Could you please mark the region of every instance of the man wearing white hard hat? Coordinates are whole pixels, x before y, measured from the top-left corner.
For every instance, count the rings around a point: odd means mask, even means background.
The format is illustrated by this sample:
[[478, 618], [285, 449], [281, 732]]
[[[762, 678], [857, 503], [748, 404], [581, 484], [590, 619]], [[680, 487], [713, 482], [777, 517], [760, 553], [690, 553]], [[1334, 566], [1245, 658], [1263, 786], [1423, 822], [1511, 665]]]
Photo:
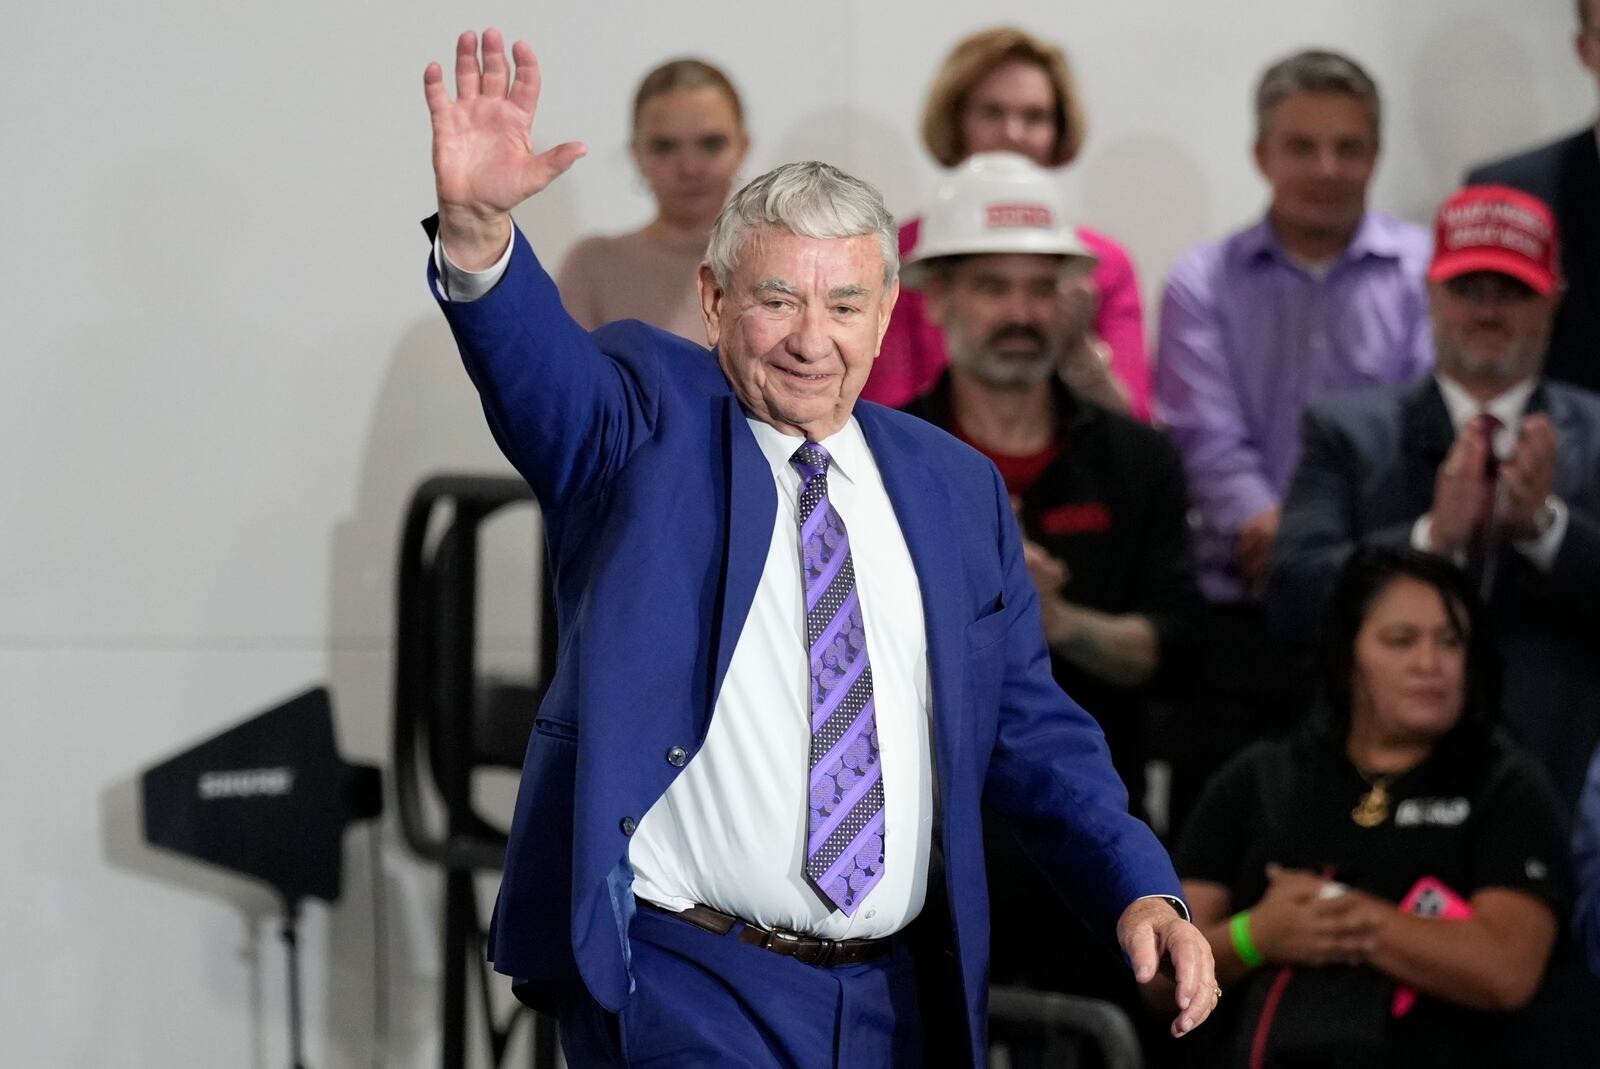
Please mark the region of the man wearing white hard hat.
[[[1152, 689], [1181, 676], [1201, 602], [1191, 571], [1186, 516], [1188, 506], [1181, 458], [1163, 433], [1095, 403], [1057, 374], [1061, 354], [1084, 327], [1063, 298], [1095, 261], [1061, 211], [1057, 184], [1049, 173], [1018, 154], [977, 155], [953, 172], [923, 224], [922, 239], [903, 271], [903, 285], [923, 290], [930, 315], [947, 338], [951, 364], [934, 388], [907, 408], [985, 453], [998, 467], [1017, 508], [1057, 682], [1099, 720], [1137, 811], [1143, 791], [1145, 705]], [[1100, 954], [1071, 917], [1044, 927], [1040, 916], [1061, 916], [1059, 901], [1008, 835], [989, 835], [990, 883], [995, 898], [992, 972], [995, 980], [1136, 1000], [1111, 947]], [[1105, 968], [1084, 968], [1099, 955]]]

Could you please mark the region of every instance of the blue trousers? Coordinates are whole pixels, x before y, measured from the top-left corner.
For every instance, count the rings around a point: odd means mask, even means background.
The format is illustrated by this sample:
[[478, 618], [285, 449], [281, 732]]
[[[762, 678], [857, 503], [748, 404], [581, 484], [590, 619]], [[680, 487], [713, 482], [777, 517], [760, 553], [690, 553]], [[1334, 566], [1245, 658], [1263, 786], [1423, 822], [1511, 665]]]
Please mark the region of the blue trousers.
[[738, 940], [739, 926], [721, 937], [668, 915], [641, 908], [630, 927], [631, 967], [636, 987], [620, 1014], [609, 1014], [585, 994], [561, 1015], [562, 1043], [568, 1063], [576, 1069], [596, 1067], [742, 1069], [866, 1069], [925, 1065], [914, 969], [909, 952], [901, 944], [882, 957], [860, 965], [826, 968], [807, 965]]

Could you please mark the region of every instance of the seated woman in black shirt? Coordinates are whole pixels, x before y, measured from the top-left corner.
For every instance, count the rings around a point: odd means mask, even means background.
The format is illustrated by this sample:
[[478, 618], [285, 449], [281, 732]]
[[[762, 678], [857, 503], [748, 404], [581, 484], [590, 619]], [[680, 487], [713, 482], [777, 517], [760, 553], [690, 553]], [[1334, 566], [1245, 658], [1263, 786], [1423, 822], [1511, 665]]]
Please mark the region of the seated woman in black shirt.
[[1407, 550], [1365, 549], [1355, 553], [1337, 582], [1325, 616], [1318, 715], [1294, 738], [1260, 744], [1236, 758], [1209, 783], [1175, 857], [1195, 919], [1211, 941], [1233, 1025], [1207, 1038], [1228, 1048], [1210, 1063], [1245, 1065], [1497, 1064], [1492, 1053], [1506, 1012], [1525, 1004], [1539, 984], [1557, 933], [1567, 861], [1556, 802], [1540, 771], [1492, 732], [1491, 658], [1466, 585], [1457, 569], [1441, 559]]

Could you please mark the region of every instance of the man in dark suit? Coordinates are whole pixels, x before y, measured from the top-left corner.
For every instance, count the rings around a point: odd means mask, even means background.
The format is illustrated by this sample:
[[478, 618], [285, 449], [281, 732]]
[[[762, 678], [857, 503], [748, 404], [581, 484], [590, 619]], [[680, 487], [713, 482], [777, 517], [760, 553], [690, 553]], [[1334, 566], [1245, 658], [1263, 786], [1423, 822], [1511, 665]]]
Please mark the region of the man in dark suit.
[[734, 196], [716, 224], [698, 282], [712, 352], [633, 321], [587, 333], [575, 324], [508, 212], [562, 174], [584, 151], [572, 143], [535, 155], [528, 141], [540, 83], [533, 51], [519, 41], [514, 79], [497, 32], [458, 40], [454, 101], [436, 63], [425, 72], [440, 215], [430, 277], [499, 443], [535, 491], [544, 513], [560, 626], [558, 662], [525, 762], [489, 951], [522, 998], [558, 1012], [572, 1065], [819, 1066], [984, 1062], [988, 919], [979, 800], [1011, 819], [1035, 857], [1107, 938], [1113, 931], [1141, 982], [1167, 957], [1179, 976], [1177, 1035], [1201, 1022], [1220, 996], [1205, 940], [1185, 918], [1170, 864], [1149, 830], [1130, 815], [1098, 727], [1050, 679], [1038, 603], [1000, 476], [980, 455], [916, 418], [857, 401], [898, 291], [894, 222], [874, 189], [822, 163], [791, 164], [759, 177]]
[[[1548, 770], [1570, 821], [1583, 783], [1586, 763], [1600, 733], [1600, 397], [1546, 379], [1540, 371], [1561, 289], [1553, 216], [1542, 202], [1509, 187], [1489, 186], [1461, 190], [1441, 207], [1429, 280], [1437, 372], [1415, 385], [1351, 394], [1311, 408], [1303, 418], [1303, 451], [1287, 496], [1267, 594], [1274, 623], [1301, 640], [1313, 633], [1333, 574], [1357, 543], [1408, 545], [1454, 558], [1476, 579], [1503, 659], [1502, 719], [1510, 734]], [[1593, 1013], [1600, 1000], [1600, 982], [1587, 973], [1570, 938], [1559, 943], [1540, 992], [1521, 1013], [1505, 1065], [1585, 1065], [1593, 1059]]]
[[1310, 409], [1303, 422], [1304, 453], [1292, 481], [1268, 591], [1274, 622], [1295, 638], [1310, 639], [1332, 575], [1358, 542], [1405, 544], [1455, 558], [1473, 572], [1492, 613], [1504, 661], [1503, 706], [1506, 726], [1548, 769], [1569, 812], [1578, 796], [1588, 755], [1600, 737], [1600, 444], [1600, 398], [1543, 378], [1541, 365], [1560, 288], [1553, 220], [1543, 203], [1507, 187], [1469, 187], [1448, 200], [1439, 213], [1436, 254], [1429, 273], [1437, 373], [1414, 385], [1348, 394]]
[[[1545, 368], [1545, 376], [1600, 391], [1600, 145], [1596, 145], [1600, 133], [1592, 124], [1554, 142], [1470, 170], [1467, 184], [1500, 184], [1518, 188], [1541, 199], [1553, 209], [1559, 228], [1566, 293], [1556, 313]], [[1600, 0], [1578, 0], [1579, 27], [1574, 41], [1579, 59], [1592, 76], [1600, 81]]]

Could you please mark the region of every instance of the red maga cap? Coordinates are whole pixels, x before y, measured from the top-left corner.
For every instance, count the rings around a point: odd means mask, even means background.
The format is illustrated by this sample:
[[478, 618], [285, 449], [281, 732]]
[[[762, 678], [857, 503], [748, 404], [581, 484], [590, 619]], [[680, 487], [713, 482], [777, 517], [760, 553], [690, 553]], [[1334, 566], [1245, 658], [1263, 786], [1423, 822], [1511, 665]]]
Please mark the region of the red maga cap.
[[1462, 188], [1443, 203], [1436, 219], [1434, 255], [1427, 278], [1439, 283], [1471, 272], [1490, 271], [1504, 274], [1524, 282], [1541, 295], [1549, 295], [1560, 286], [1557, 232], [1553, 214], [1542, 200], [1521, 191], [1498, 185], [1479, 185]]

